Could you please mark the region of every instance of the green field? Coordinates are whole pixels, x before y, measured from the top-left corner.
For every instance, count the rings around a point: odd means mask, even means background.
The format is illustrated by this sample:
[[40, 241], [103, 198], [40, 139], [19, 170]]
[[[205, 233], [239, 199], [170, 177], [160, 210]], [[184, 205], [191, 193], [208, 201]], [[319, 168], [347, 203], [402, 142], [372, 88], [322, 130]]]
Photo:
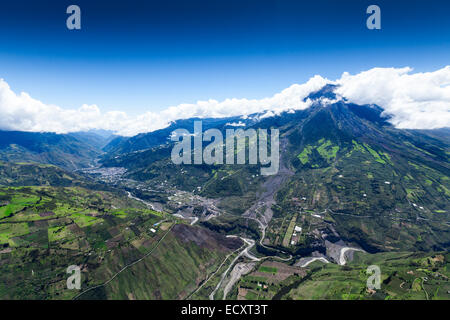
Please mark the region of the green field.
[[282, 245], [285, 247], [289, 247], [290, 245], [290, 240], [292, 236], [295, 226], [297, 218], [297, 215], [294, 215], [291, 220], [288, 226], [285, 234], [283, 240]]
[[258, 271], [263, 272], [274, 274], [278, 273], [277, 272], [277, 268], [273, 267], [264, 266], [260, 266], [258, 270]]

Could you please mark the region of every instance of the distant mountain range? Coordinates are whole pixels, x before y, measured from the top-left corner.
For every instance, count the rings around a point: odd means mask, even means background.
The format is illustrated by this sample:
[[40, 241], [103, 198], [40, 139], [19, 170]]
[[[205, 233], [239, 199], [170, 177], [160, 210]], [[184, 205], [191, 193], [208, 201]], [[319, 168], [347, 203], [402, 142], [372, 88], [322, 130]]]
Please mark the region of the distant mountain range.
[[246, 117], [207, 118], [194, 118], [178, 120], [173, 122], [166, 128], [147, 133], [142, 133], [129, 138], [123, 137], [118, 137], [112, 140], [109, 144], [104, 147], [104, 150], [108, 152], [109, 155], [116, 155], [149, 149], [157, 146], [169, 144], [171, 143], [170, 136], [174, 130], [182, 128], [192, 128], [195, 121], [202, 121], [203, 130], [207, 130], [211, 128], [215, 128], [223, 131], [225, 128], [233, 128], [237, 125], [241, 127], [247, 127], [257, 122], [257, 115], [253, 115]]
[[29, 161], [52, 164], [71, 170], [94, 165], [96, 158], [103, 153], [102, 148], [106, 146], [114, 137], [111, 133], [103, 132], [82, 132], [66, 134], [45, 133], [12, 131], [0, 131], [0, 160], [14, 162], [22, 162]]

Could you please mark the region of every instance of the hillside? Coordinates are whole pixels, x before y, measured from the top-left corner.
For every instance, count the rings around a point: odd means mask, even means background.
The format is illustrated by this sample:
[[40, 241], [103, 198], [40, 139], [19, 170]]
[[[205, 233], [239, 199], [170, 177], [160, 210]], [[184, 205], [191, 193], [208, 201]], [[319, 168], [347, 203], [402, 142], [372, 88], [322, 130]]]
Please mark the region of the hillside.
[[[293, 112], [287, 112], [252, 123], [247, 128], [268, 128], [275, 127], [280, 129], [281, 144], [285, 146], [281, 154], [282, 162], [284, 178], [270, 177], [265, 178], [258, 175], [260, 166], [224, 165], [174, 165], [170, 159], [171, 144], [137, 152], [118, 154], [113, 157], [107, 156], [102, 160], [103, 166], [124, 167], [128, 169], [125, 176], [153, 186], [187, 191], [204, 197], [217, 199], [219, 208], [229, 213], [273, 220], [269, 223], [266, 244], [276, 248], [280, 246], [290, 218], [298, 215], [298, 223], [311, 232], [315, 229], [325, 231], [325, 236], [309, 234], [304, 236], [291, 248], [292, 252], [301, 251], [312, 242], [323, 243], [326, 236], [332, 237], [356, 244], [371, 252], [390, 250], [442, 250], [449, 247], [450, 241], [448, 207], [450, 196], [449, 167], [450, 143], [448, 130], [404, 130], [393, 127], [380, 107], [372, 105], [354, 105], [343, 100], [330, 103], [328, 99], [334, 99], [333, 86], [328, 86], [306, 98], [314, 101], [310, 108]], [[262, 202], [256, 213], [253, 206], [257, 201]], [[192, 125], [186, 129], [193, 131]]]
[[[171, 299], [182, 298], [189, 294], [204, 277], [215, 270], [224, 258], [243, 244], [239, 239], [228, 239], [221, 235], [198, 227], [191, 227], [164, 213], [148, 209], [142, 203], [132, 199], [107, 192], [92, 191], [77, 187], [1, 187], [0, 192], [0, 298], [5, 299], [70, 299], [75, 298], [120, 299]], [[66, 270], [69, 265], [81, 265], [82, 291], [71, 291], [66, 288]], [[107, 282], [104, 286], [92, 291], [88, 289]], [[118, 273], [125, 265], [130, 268]], [[113, 277], [115, 281], [107, 281]]]
[[101, 150], [96, 147], [98, 140], [94, 143], [85, 140], [81, 138], [83, 135], [60, 134], [13, 131], [0, 131], [0, 160], [12, 162], [18, 162], [31, 161], [46, 164], [53, 164], [70, 170], [93, 165], [96, 158], [101, 154]]

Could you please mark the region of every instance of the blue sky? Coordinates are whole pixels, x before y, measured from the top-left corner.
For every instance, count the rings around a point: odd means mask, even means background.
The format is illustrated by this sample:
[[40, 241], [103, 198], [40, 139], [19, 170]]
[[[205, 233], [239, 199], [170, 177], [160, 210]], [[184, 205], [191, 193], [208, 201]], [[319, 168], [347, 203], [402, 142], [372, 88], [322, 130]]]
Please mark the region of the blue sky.
[[[30, 1], [16, 0], [0, 3], [0, 75], [17, 94], [23, 90], [36, 99], [65, 108], [77, 108], [84, 104], [97, 104], [103, 111], [122, 110], [132, 115], [148, 111], [157, 111], [175, 105], [209, 99], [242, 98], [257, 99], [270, 96], [295, 83], [303, 83], [316, 74], [335, 80], [345, 71], [355, 73], [375, 67], [413, 67], [415, 71], [432, 71], [450, 64], [450, 4], [446, 1], [419, 1], [415, 0], [379, 1], [352, 0], [340, 1], [281, 1], [217, 0], [111, 1], [80, 0]], [[71, 4], [80, 5], [82, 13], [82, 31], [70, 31], [66, 29], [66, 7]], [[365, 10], [372, 3], [381, 7], [382, 30], [367, 30]]]

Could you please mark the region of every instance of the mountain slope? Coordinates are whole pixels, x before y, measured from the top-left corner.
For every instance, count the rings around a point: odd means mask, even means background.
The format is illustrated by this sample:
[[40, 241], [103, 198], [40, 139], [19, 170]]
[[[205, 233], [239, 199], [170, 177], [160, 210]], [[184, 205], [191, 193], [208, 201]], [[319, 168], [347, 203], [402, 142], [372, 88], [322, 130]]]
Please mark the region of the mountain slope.
[[[389, 124], [389, 116], [384, 114], [383, 109], [374, 105], [357, 105], [336, 99], [331, 85], [307, 97], [313, 102], [311, 108], [281, 114], [248, 124], [245, 128], [279, 128], [281, 143], [287, 145], [282, 155], [283, 162], [294, 174], [276, 190], [276, 205], [272, 207], [275, 219], [269, 225], [266, 243], [274, 247], [280, 247], [287, 225], [285, 221], [297, 216], [299, 224], [312, 231], [310, 226], [312, 222], [318, 230], [324, 230], [324, 237], [310, 233], [288, 249], [294, 252], [314, 242], [323, 243], [325, 237], [336, 237], [331, 230], [343, 240], [357, 244], [369, 252], [392, 250], [441, 250], [449, 247], [450, 241], [449, 224], [450, 174], [449, 158], [450, 152], [450, 142], [448, 130], [406, 130], [398, 129]], [[117, 154], [103, 162], [105, 166], [123, 166], [129, 169], [126, 176], [152, 185], [167, 185], [219, 200], [219, 208], [234, 214], [242, 214], [256, 202], [259, 196], [275, 185], [267, 181], [274, 178], [258, 176], [260, 166], [238, 165], [174, 165], [169, 158], [171, 143], [141, 152]], [[309, 221], [312, 214], [320, 217], [321, 221]]]
[[101, 150], [109, 144], [113, 139], [118, 138], [111, 131], [99, 130], [91, 130], [89, 131], [77, 132], [69, 133], [69, 135], [84, 143], [85, 143], [97, 150]]
[[0, 131], [0, 160], [12, 162], [17, 162], [32, 161], [47, 164], [53, 164], [68, 169], [75, 169], [92, 165], [96, 157], [100, 155], [101, 151], [91, 144], [87, 143], [81, 139], [69, 134], [41, 133], [13, 131]]
[[255, 122], [252, 116], [244, 118], [240, 117], [212, 118], [194, 118], [178, 120], [173, 122], [166, 128], [147, 133], [142, 133], [132, 137], [131, 138], [119, 137], [111, 141], [104, 149], [107, 152], [111, 155], [123, 154], [140, 151], [148, 149], [169, 143], [170, 143], [170, 138], [171, 132], [177, 129], [192, 129], [195, 121], [202, 121], [203, 130], [207, 130], [211, 128], [222, 130], [227, 127], [229, 128], [233, 127], [233, 124], [248, 125]]
[[[242, 246], [243, 242], [237, 238], [229, 238], [201, 227], [185, 225], [182, 221], [163, 212], [157, 212], [149, 209], [141, 202], [131, 199], [124, 194], [90, 190], [78, 187], [61, 187], [36, 186], [32, 187], [0, 187], [0, 298], [5, 299], [72, 299], [76, 297], [80, 299], [146, 299], [171, 299], [184, 298], [194, 290], [198, 284], [217, 268], [226, 256]], [[67, 290], [67, 268], [71, 265], [81, 266], [81, 290]], [[95, 290], [88, 290], [111, 279], [115, 280]]]
[[[320, 213], [331, 221], [342, 238], [348, 241], [355, 242], [369, 251], [398, 249], [417, 250], [442, 250], [450, 245], [450, 234], [448, 230], [449, 178], [450, 172], [448, 151], [449, 141], [445, 139], [439, 139], [423, 131], [396, 129], [385, 122], [378, 107], [368, 106], [357, 106], [339, 102], [334, 104], [324, 106], [318, 105], [310, 110], [310, 114], [301, 125], [287, 135], [290, 142], [289, 152], [292, 165], [297, 172], [290, 181], [280, 192], [277, 199], [282, 211], [305, 210]], [[294, 200], [306, 198], [300, 202]]]

